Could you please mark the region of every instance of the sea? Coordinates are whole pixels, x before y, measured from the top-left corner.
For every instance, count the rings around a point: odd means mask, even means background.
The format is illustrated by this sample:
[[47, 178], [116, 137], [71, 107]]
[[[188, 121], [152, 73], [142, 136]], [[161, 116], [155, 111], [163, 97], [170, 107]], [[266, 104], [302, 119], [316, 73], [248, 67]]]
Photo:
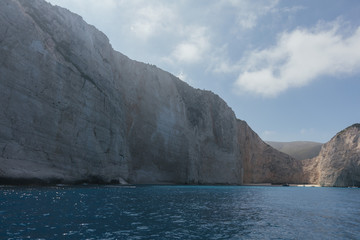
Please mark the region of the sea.
[[154, 186], [150, 185], [132, 186], [101, 186], [97, 185], [77, 186], [24, 187], [0, 186], [0, 239], [185, 239], [349, 239], [360, 239], [360, 188], [330, 188], [296, 187], [246, 186]]

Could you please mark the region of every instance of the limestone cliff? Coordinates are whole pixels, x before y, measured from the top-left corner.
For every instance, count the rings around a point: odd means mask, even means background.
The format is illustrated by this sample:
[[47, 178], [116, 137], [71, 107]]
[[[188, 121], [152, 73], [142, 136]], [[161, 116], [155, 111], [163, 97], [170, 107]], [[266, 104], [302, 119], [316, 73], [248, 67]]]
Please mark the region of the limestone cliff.
[[324, 144], [318, 156], [312, 159], [304, 160], [304, 169], [308, 182], [321, 185], [322, 186], [335, 186], [339, 187], [354, 186], [360, 186], [360, 124], [355, 124], [336, 134], [328, 143]]
[[303, 175], [301, 162], [296, 160], [288, 155], [272, 148], [272, 147], [261, 140], [261, 139], [244, 121], [238, 120], [238, 136], [243, 159], [244, 177], [243, 179], [244, 183], [302, 183], [303, 181]]
[[66, 10], [54, 7], [42, 1], [8, 1], [0, 1], [0, 100], [2, 109], [0, 113], [0, 171], [1, 178], [26, 179], [52, 181], [80, 181], [84, 179], [94, 181], [117, 179], [121, 176], [127, 177], [129, 151], [125, 134], [125, 105], [122, 95], [115, 89], [120, 87], [115, 84], [116, 72], [110, 60], [118, 58], [112, 50], [105, 35], [88, 25], [78, 16]]
[[62, 8], [53, 6], [42, 0], [0, 0], [0, 100], [1, 104], [0, 119], [0, 181], [82, 182], [179, 183], [208, 184], [243, 184], [243, 162], [247, 164], [245, 180], [251, 182], [272, 181], [289, 182], [290, 173], [284, 172], [295, 166], [290, 158], [263, 143], [245, 122], [238, 121], [233, 112], [220, 97], [210, 92], [194, 89], [170, 74], [154, 66], [134, 61], [113, 50], [106, 36], [92, 26], [85, 23], [81, 17]]

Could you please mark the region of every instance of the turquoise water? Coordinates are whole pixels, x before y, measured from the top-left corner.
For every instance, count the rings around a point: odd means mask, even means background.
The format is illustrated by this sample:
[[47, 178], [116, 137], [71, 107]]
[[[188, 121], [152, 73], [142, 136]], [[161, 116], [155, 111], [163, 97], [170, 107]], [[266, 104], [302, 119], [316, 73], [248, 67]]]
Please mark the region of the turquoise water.
[[145, 186], [127, 187], [105, 186], [70, 187], [45, 187], [31, 188], [9, 187], [2, 186], [0, 190], [0, 239], [360, 239], [360, 189], [334, 188], [272, 187], [200, 186]]

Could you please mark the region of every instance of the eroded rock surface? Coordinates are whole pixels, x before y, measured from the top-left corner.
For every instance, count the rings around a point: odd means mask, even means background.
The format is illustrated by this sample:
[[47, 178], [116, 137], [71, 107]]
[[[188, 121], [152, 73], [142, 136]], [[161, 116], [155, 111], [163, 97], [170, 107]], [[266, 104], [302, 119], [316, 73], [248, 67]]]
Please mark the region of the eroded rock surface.
[[54, 7], [42, 1], [0, 1], [0, 37], [0, 63], [0, 100], [1, 104], [0, 121], [1, 174], [3, 178], [44, 179], [48, 181], [79, 181], [84, 180], [105, 181], [116, 180], [120, 175], [126, 178], [128, 173], [127, 158], [129, 154], [125, 132], [125, 105], [122, 94], [116, 90], [115, 78], [114, 64], [109, 63], [111, 59], [116, 60], [121, 57], [115, 55], [105, 35], [88, 25], [78, 16], [66, 10]]
[[307, 181], [311, 183], [318, 184], [322, 186], [335, 186], [339, 187], [356, 186], [360, 186], [360, 124], [355, 124], [336, 134], [328, 143], [324, 144], [318, 156], [312, 159], [305, 160], [304, 171], [307, 177]]
[[244, 121], [238, 120], [238, 124], [239, 132], [238, 136], [243, 160], [244, 176], [244, 183], [273, 183], [277, 184], [290, 183], [303, 183], [303, 175], [301, 162], [296, 160], [288, 155], [272, 148], [272, 147], [261, 140], [261, 139]]
[[41, 0], [0, 0], [0, 177], [2, 181], [74, 182], [165, 183], [220, 184], [243, 184], [243, 176], [246, 182], [289, 182], [288, 177], [292, 177], [292, 169], [296, 167], [290, 157], [275, 150], [261, 141], [245, 122], [237, 120], [233, 112], [220, 97], [210, 92], [194, 89], [170, 74], [154, 66], [134, 61], [113, 50], [106, 36], [92, 26], [85, 23], [81, 17], [62, 8], [53, 6]]

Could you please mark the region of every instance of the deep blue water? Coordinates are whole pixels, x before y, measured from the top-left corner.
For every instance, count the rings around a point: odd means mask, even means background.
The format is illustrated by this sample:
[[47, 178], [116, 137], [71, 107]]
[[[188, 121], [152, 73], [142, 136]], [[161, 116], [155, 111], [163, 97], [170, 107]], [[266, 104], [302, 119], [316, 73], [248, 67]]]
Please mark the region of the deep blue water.
[[40, 187], [36, 188], [0, 187], [0, 239], [164, 239], [360, 239], [360, 189], [334, 188], [274, 187], [201, 186], [137, 186], [136, 188], [109, 186], [89, 186], [85, 187]]

